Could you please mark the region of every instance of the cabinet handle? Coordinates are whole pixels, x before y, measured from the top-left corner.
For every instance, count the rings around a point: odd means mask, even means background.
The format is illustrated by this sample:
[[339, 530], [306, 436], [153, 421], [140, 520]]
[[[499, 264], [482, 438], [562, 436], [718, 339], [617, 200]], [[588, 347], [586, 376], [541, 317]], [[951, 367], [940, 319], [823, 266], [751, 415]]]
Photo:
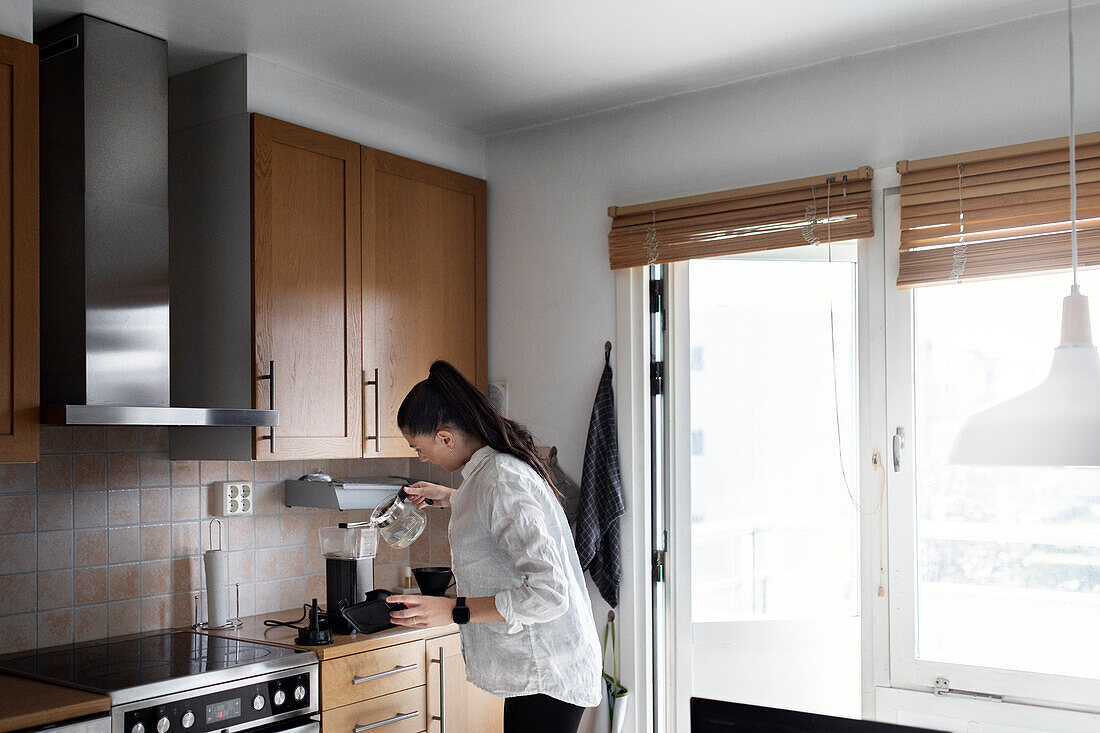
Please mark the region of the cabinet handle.
[[445, 733], [445, 720], [446, 716], [445, 701], [445, 679], [444, 662], [445, 656], [444, 651], [444, 647], [439, 646], [439, 659], [431, 658], [430, 663], [439, 663], [439, 715], [435, 715], [431, 716], [431, 720], [440, 721], [439, 733]]
[[364, 439], [364, 449], [367, 441], [371, 440], [375, 440], [376, 446], [375, 453], [381, 453], [380, 439], [381, 428], [380, 405], [381, 400], [380, 395], [380, 391], [379, 368], [373, 370], [374, 376], [373, 380], [368, 380], [364, 381], [364, 403], [365, 401], [365, 387], [371, 385], [375, 386], [374, 421], [375, 435], [366, 435]]
[[[269, 363], [269, 373], [258, 377], [259, 380], [270, 380], [269, 399], [269, 410], [276, 410], [276, 398], [275, 363], [272, 359]], [[269, 440], [269, 447], [270, 453], [274, 454], [276, 449], [275, 446], [275, 426], [270, 426], [268, 436], [262, 436], [260, 440]]]
[[353, 677], [353, 684], [357, 684], [413, 670], [417, 668], [417, 663], [412, 665], [398, 666], [390, 670], [367, 676], [357, 676]]
[[353, 733], [362, 733], [365, 731], [378, 728], [382, 726], [416, 717], [419, 715], [419, 711], [414, 711], [409, 713], [399, 713], [395, 716], [388, 719], [365, 725], [355, 725], [353, 729]]

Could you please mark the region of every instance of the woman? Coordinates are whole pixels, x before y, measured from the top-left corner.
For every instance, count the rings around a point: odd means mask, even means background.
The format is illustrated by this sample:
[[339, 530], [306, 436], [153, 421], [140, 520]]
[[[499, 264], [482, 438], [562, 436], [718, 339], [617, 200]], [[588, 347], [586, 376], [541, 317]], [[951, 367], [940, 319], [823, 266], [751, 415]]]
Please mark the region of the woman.
[[414, 386], [399, 408], [398, 427], [419, 458], [451, 471], [462, 470], [463, 481], [458, 490], [420, 481], [406, 490], [419, 507], [431, 498], [436, 506], [451, 507], [449, 538], [458, 599], [414, 595], [391, 596], [388, 600], [408, 607], [390, 614], [395, 625], [429, 627], [459, 623], [469, 682], [504, 699], [504, 731], [575, 733], [585, 707], [597, 706], [602, 698], [601, 655], [588, 595], [569, 528], [549, 474], [524, 427], [500, 415], [484, 395], [447, 362], [438, 361], [431, 365], [428, 378]]

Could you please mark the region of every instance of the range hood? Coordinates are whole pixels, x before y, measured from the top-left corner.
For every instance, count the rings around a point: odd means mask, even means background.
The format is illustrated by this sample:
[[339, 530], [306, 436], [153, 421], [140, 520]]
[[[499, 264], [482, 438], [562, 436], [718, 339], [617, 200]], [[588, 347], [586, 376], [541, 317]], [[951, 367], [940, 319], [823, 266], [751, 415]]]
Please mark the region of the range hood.
[[278, 411], [248, 409], [250, 404], [227, 407], [171, 403], [170, 374], [188, 373], [188, 364], [170, 364], [169, 250], [167, 42], [90, 16], [80, 15], [35, 35], [40, 49], [41, 191], [41, 387], [43, 423], [76, 425], [277, 426]]

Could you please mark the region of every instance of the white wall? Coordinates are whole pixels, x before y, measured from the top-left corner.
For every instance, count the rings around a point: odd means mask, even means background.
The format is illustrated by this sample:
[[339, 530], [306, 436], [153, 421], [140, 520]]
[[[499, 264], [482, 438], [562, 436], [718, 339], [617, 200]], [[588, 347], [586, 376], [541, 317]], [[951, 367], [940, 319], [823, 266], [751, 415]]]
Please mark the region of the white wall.
[[[603, 341], [614, 338], [614, 279], [607, 262], [608, 207], [832, 172], [863, 165], [891, 167], [897, 161], [1066, 135], [1068, 86], [1064, 14], [1042, 17], [816, 66], [784, 74], [490, 138], [488, 142], [490, 378], [509, 380], [511, 415], [525, 422], [542, 441], [558, 445], [562, 468], [579, 479], [588, 416], [601, 363]], [[1075, 12], [1079, 131], [1100, 130], [1100, 6]], [[633, 583], [628, 578], [621, 595], [632, 598]], [[625, 536], [645, 528], [624, 527]], [[646, 681], [631, 680], [635, 690]]]
[[33, 7], [32, 0], [4, 0], [0, 5], [0, 35], [4, 35], [28, 42], [33, 41]]

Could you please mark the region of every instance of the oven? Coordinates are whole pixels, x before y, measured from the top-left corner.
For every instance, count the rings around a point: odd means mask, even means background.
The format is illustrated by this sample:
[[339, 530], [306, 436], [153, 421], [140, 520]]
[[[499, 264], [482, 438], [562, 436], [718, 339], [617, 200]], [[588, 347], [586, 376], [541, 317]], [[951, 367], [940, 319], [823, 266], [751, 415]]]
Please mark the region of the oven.
[[318, 733], [319, 667], [315, 653], [274, 645], [184, 631], [140, 635], [40, 651], [28, 656], [0, 660], [0, 669], [109, 694], [111, 700], [110, 733]]

